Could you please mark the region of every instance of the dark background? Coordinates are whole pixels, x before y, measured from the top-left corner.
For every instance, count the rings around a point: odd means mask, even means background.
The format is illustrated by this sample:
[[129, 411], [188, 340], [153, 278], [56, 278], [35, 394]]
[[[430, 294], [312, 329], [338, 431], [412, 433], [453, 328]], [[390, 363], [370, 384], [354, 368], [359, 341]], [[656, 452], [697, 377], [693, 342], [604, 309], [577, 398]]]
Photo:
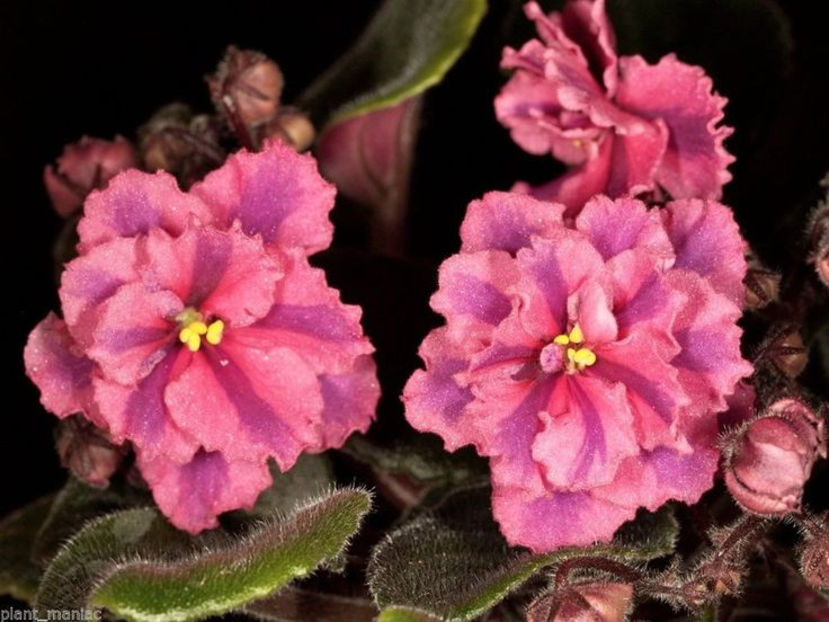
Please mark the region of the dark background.
[[[213, 69], [227, 44], [262, 49], [281, 64], [287, 79], [285, 101], [289, 102], [338, 56], [357, 35], [379, 2], [249, 2], [239, 0], [212, 8], [173, 2], [114, 4], [70, 2], [8, 2], [0, 4], [0, 173], [4, 222], [2, 233], [4, 294], [2, 325], [3, 374], [0, 443], [0, 515], [59, 486], [65, 477], [51, 448], [54, 419], [39, 407], [37, 391], [24, 375], [21, 354], [28, 332], [50, 310], [58, 309], [51, 247], [62, 223], [51, 209], [41, 183], [42, 167], [83, 134], [107, 138], [119, 133], [129, 137], [162, 104], [179, 99], [205, 111], [210, 105], [202, 77]], [[702, 10], [698, 19], [685, 19], [673, 30], [663, 28], [646, 53], [650, 60], [675, 49], [682, 60], [703, 64], [713, 77], [718, 90], [731, 98], [726, 121], [737, 128], [728, 148], [739, 157], [726, 196], [754, 248], [775, 267], [788, 267], [802, 259], [805, 210], [821, 195], [817, 183], [829, 167], [829, 85], [826, 27], [817, 2], [756, 2], [779, 9], [774, 15], [791, 39], [791, 56], [781, 60], [764, 46], [763, 35], [750, 30], [761, 18], [752, 12], [742, 19], [721, 20], [712, 7], [721, 0], [690, 0]], [[394, 405], [401, 378], [416, 365], [415, 347], [425, 330], [426, 300], [435, 278], [430, 266], [457, 248], [457, 228], [467, 203], [490, 189], [506, 189], [518, 178], [541, 183], [562, 170], [549, 159], [522, 154], [493, 116], [492, 99], [505, 80], [497, 65], [504, 42], [519, 43], [530, 35], [515, 1], [491, 0], [491, 8], [468, 53], [427, 99], [414, 176], [410, 234], [412, 263], [398, 275], [393, 289], [381, 290], [383, 278], [337, 266], [332, 277], [350, 301], [377, 305], [367, 310], [369, 334], [379, 343], [381, 370], [387, 360], [401, 372], [386, 381], [386, 405]], [[620, 31], [620, 48], [627, 52], [636, 51], [632, 39]], [[608, 1], [612, 9], [623, 10], [628, 0]], [[409, 334], [403, 339], [386, 338], [409, 327]]]

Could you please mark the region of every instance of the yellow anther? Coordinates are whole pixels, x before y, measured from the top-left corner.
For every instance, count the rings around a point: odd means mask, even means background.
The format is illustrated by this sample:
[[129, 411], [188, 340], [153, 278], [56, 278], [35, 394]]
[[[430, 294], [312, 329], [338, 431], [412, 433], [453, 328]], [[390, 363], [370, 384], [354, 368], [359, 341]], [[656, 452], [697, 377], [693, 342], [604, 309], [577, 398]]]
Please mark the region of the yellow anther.
[[567, 346], [570, 342], [570, 338], [565, 334], [560, 334], [553, 339], [553, 342], [561, 346]]
[[570, 332], [569, 337], [570, 342], [577, 344], [584, 343], [584, 335], [579, 325], [577, 324], [573, 326]]
[[213, 345], [216, 345], [220, 343], [222, 338], [224, 327], [224, 322], [221, 320], [216, 320], [206, 327], [206, 338], [208, 342]]
[[187, 343], [190, 339], [194, 332], [189, 328], [183, 328], [179, 334], [179, 340], [183, 343]]
[[567, 356], [569, 361], [572, 363], [575, 361], [575, 357], [576, 351], [574, 348], [568, 348], [566, 351]]
[[588, 348], [581, 348], [575, 352], [572, 358], [572, 360], [580, 367], [592, 366], [597, 360], [596, 354]]
[[208, 330], [208, 326], [202, 321], [194, 321], [187, 326], [195, 333], [199, 335], [205, 335]]
[[183, 343], [187, 345], [188, 349], [194, 352], [198, 351], [201, 345], [201, 336], [208, 333], [209, 328], [200, 318], [189, 322], [179, 333], [179, 340]]
[[198, 334], [191, 332], [186, 342], [187, 347], [191, 352], [195, 352], [199, 350], [201, 343], [201, 338]]

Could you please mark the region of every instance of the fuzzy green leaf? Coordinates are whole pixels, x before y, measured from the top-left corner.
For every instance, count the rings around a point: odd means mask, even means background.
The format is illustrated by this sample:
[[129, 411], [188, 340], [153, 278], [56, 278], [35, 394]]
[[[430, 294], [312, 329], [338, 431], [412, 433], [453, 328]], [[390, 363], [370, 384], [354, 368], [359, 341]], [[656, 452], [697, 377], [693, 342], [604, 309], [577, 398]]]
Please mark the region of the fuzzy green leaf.
[[302, 505], [287, 517], [272, 518], [249, 527], [245, 534], [232, 536], [216, 530], [195, 538], [174, 529], [153, 509], [138, 509], [119, 511], [92, 521], [64, 546], [47, 569], [38, 596], [38, 607], [46, 609], [75, 609], [91, 606], [107, 608], [118, 616], [132, 620], [193, 620], [224, 613], [271, 594], [294, 579], [308, 575], [326, 560], [337, 556], [358, 528], [371, 503], [370, 495], [362, 490], [342, 489]]
[[467, 47], [486, 10], [486, 0], [386, 0], [357, 42], [326, 72], [312, 84], [301, 99], [300, 105], [311, 112], [317, 123], [321, 125], [392, 106], [418, 94], [439, 82]]
[[438, 622], [439, 619], [426, 612], [405, 607], [391, 607], [383, 610], [377, 620], [377, 622]]
[[49, 496], [40, 499], [9, 515], [0, 522], [0, 591], [0, 595], [7, 595], [30, 603], [34, 600], [42, 568], [32, 560], [33, 543], [38, 530], [45, 519], [52, 504], [53, 497]]
[[363, 597], [350, 597], [289, 586], [267, 598], [246, 605], [242, 611], [246, 614], [267, 622], [303, 622], [309, 620], [316, 622], [373, 622], [379, 613], [372, 601]]
[[609, 557], [622, 562], [643, 562], [672, 552], [679, 527], [667, 507], [654, 514], [643, 513], [639, 518], [647, 523], [643, 528], [631, 524], [623, 528], [613, 543], [585, 548], [563, 548], [548, 554], [536, 555], [509, 547], [491, 518], [486, 489], [472, 489], [453, 496], [436, 513], [419, 517], [395, 531], [375, 548], [368, 570], [370, 587], [381, 609], [401, 606], [424, 610], [445, 620], [470, 620], [488, 611], [538, 573], [573, 557], [594, 556]]

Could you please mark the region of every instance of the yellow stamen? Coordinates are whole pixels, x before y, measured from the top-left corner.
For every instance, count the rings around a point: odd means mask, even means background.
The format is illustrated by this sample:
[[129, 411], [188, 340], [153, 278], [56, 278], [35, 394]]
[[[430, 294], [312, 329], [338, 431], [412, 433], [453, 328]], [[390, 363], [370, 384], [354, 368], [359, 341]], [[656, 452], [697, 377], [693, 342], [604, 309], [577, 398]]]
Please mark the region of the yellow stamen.
[[565, 334], [560, 334], [553, 339], [553, 342], [561, 346], [567, 346], [570, 342], [570, 338]]
[[[201, 319], [201, 315], [197, 313], [189, 313], [185, 312], [179, 317], [190, 320], [179, 332], [179, 340], [187, 346], [190, 351], [195, 352], [199, 350], [201, 345], [201, 336], [208, 334], [209, 328]], [[212, 343], [208, 335], [208, 341]]]
[[575, 352], [572, 359], [580, 368], [591, 366], [596, 362], [597, 358], [596, 354], [588, 348], [581, 348]]
[[195, 352], [199, 350], [201, 343], [201, 337], [197, 334], [191, 332], [190, 336], [186, 342], [187, 347], [191, 352]]
[[224, 328], [224, 324], [222, 320], [216, 320], [206, 327], [206, 340], [212, 345], [217, 345], [221, 342]]
[[571, 363], [575, 363], [575, 358], [576, 350], [573, 348], [567, 348], [566, 352], [568, 359]]
[[579, 325], [575, 324], [571, 330], [569, 335], [569, 339], [571, 343], [579, 344], [584, 343], [585, 340], [584, 335]]

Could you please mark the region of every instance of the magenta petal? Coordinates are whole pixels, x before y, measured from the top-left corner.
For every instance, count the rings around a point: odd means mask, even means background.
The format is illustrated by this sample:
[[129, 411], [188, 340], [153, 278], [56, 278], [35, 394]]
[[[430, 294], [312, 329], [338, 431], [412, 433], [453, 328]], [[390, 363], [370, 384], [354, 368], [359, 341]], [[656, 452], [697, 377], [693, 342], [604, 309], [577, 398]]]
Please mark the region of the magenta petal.
[[691, 270], [706, 278], [716, 291], [726, 296], [736, 305], [743, 307], [746, 289], [743, 283], [747, 268], [744, 256], [747, 248], [731, 210], [720, 203], [695, 199], [670, 202], [662, 213], [666, 229], [676, 252], [676, 267]]
[[635, 515], [635, 508], [623, 507], [594, 497], [588, 492], [557, 492], [529, 498], [523, 490], [497, 485], [493, 492], [493, 512], [503, 534], [511, 544], [525, 546], [537, 553], [548, 552], [564, 546], [586, 546], [598, 541], [609, 541], [618, 527]]
[[667, 149], [655, 178], [675, 198], [720, 198], [723, 186], [732, 178], [726, 167], [735, 159], [724, 149], [723, 142], [733, 131], [730, 127], [718, 125], [723, 118], [723, 108], [727, 100], [713, 92], [713, 84], [702, 68], [683, 63], [672, 54], [662, 58], [658, 64], [650, 65], [640, 56], [622, 58], [619, 64], [621, 77], [617, 97], [618, 103], [627, 109], [646, 118], [663, 120], [671, 134]]
[[589, 489], [612, 481], [619, 464], [624, 458], [640, 453], [633, 430], [633, 415], [626, 397], [625, 386], [620, 383], [610, 383], [598, 378], [582, 376], [574, 379], [567, 378], [569, 400], [564, 411], [541, 412], [540, 416], [543, 426], [532, 443], [532, 454], [543, 470], [547, 482], [557, 490], [572, 491]]
[[326, 449], [332, 447], [340, 447], [353, 432], [366, 432], [371, 424], [380, 395], [380, 388], [376, 375], [376, 366], [372, 357], [364, 354], [355, 361], [353, 370], [345, 373], [331, 374], [324, 374], [319, 377], [320, 389], [324, 404], [321, 417], [322, 421], [321, 430], [322, 436], [319, 449]]
[[473, 396], [469, 389], [460, 386], [454, 376], [467, 368], [463, 348], [447, 339], [447, 329], [443, 327], [432, 331], [424, 340], [418, 353], [426, 365], [427, 371], [417, 370], [405, 385], [403, 396], [407, 417], [412, 426], [419, 430], [436, 433], [442, 436], [447, 448], [451, 451], [472, 442], [475, 437], [471, 423], [465, 412], [465, 407], [472, 401]]
[[30, 333], [24, 351], [24, 360], [27, 374], [41, 391], [41, 402], [45, 408], [62, 418], [81, 411], [94, 422], [97, 418], [92, 400], [92, 375], [94, 368], [93, 362], [85, 356], [68, 332], [65, 322], [51, 312]]
[[320, 176], [315, 161], [310, 155], [300, 154], [290, 147], [280, 142], [272, 142], [260, 153], [239, 152], [231, 156], [220, 169], [212, 172], [201, 182], [192, 187], [191, 194], [202, 199], [209, 207], [217, 223], [229, 228], [235, 219], [241, 222], [242, 230], [249, 235], [261, 235], [268, 248], [300, 249], [309, 254], [326, 248], [331, 242], [333, 227], [327, 216], [334, 205], [335, 188]]
[[181, 234], [192, 218], [205, 222], [209, 221], [210, 214], [205, 205], [196, 197], [180, 190], [174, 177], [163, 171], [152, 174], [129, 169], [113, 178], [106, 190], [92, 193], [86, 201], [83, 217], [77, 226], [80, 239], [79, 248], [83, 254], [96, 246], [113, 239], [134, 237], [159, 228], [174, 236]]
[[614, 95], [618, 80], [617, 69], [616, 40], [615, 33], [607, 15], [604, 0], [572, 0], [566, 4], [558, 19], [564, 31], [570, 39], [577, 43], [585, 54], [591, 67], [595, 67], [601, 74], [606, 89], [610, 97]]
[[243, 234], [236, 228], [226, 231], [194, 226], [175, 239], [162, 231], [154, 230], [146, 240], [141, 278], [149, 289], [163, 289], [175, 293], [185, 305], [201, 312], [207, 320], [216, 317], [233, 326], [245, 326], [264, 316], [272, 306], [276, 281], [283, 275], [283, 265], [275, 255], [267, 253], [261, 241]]
[[174, 526], [194, 534], [218, 526], [217, 516], [226, 511], [242, 508], [249, 509], [253, 507], [259, 494], [273, 482], [266, 463], [241, 460], [228, 461], [221, 453], [199, 450], [188, 462], [181, 464], [163, 457], [148, 458], [139, 450], [138, 463], [144, 477], [152, 489], [155, 501]]
[[634, 132], [622, 133], [619, 127], [613, 142], [609, 176], [605, 193], [612, 197], [633, 196], [655, 189], [655, 178], [664, 157], [669, 141], [669, 133], [663, 121], [658, 119], [649, 125], [644, 125]]
[[549, 235], [562, 224], [562, 215], [565, 210], [565, 206], [539, 201], [533, 198], [513, 193], [489, 192], [480, 200], [470, 203], [466, 216], [461, 226], [462, 250], [466, 252], [474, 252], [482, 250], [504, 250], [514, 255], [519, 249], [530, 246], [532, 235]]

